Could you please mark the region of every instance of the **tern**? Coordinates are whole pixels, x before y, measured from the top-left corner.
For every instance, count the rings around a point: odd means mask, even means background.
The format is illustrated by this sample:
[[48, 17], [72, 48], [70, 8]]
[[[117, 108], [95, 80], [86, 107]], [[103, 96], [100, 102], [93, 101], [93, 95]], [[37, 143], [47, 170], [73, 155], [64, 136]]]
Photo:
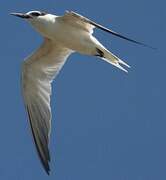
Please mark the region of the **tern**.
[[51, 88], [51, 84], [53, 80], [57, 75], [69, 56], [70, 55], [75, 52], [87, 55], [96, 56], [109, 63], [126, 72], [128, 71], [123, 67], [131, 67], [126, 63], [113, 54], [108, 50], [92, 35], [94, 28], [98, 28], [102, 30], [124, 39], [144, 46], [148, 46], [146, 44], [133, 40], [117, 33], [79, 14], [72, 11], [67, 11], [63, 16], [59, 16], [39, 11], [31, 11], [26, 13], [12, 13], [10, 14], [21, 18], [26, 20], [44, 37], [44, 41], [40, 47], [31, 55], [24, 60], [22, 67], [22, 92], [25, 105], [29, 119], [31, 129], [35, 145], [41, 162], [48, 176], [50, 172], [50, 160], [49, 145], [51, 125], [51, 111], [50, 102]]

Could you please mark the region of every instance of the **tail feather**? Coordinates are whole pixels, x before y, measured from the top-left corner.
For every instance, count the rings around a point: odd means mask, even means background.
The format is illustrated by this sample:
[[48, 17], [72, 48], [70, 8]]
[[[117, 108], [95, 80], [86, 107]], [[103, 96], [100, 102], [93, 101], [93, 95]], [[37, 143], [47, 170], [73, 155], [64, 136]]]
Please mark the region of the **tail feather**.
[[102, 59], [106, 61], [116, 67], [122, 70], [127, 73], [128, 71], [122, 66], [127, 66], [125, 67], [130, 68], [130, 66], [126, 63], [110, 52], [106, 50], [104, 51], [104, 55]]
[[[127, 73], [128, 73], [128, 69], [127, 71], [123, 66], [121, 66], [119, 61], [114, 62], [116, 61], [111, 61], [105, 58], [102, 58], [102, 59], [116, 67]], [[129, 67], [131, 66], [126, 66]], [[121, 64], [122, 64], [122, 63], [121, 62]]]

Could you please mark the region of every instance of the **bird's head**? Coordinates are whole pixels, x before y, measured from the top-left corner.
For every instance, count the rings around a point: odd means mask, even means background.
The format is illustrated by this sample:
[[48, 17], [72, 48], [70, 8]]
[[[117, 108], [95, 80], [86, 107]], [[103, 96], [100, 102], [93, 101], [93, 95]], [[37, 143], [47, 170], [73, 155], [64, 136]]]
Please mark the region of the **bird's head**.
[[51, 25], [51, 24], [54, 20], [55, 19], [55, 15], [49, 14], [45, 12], [41, 11], [30, 11], [24, 14], [25, 13], [10, 13], [10, 14], [21, 18], [26, 20], [39, 32], [43, 35], [45, 36], [47, 31], [48, 31], [48, 27], [50, 27], [49, 24]]
[[36, 20], [40, 18], [42, 16], [48, 15], [47, 14], [46, 12], [38, 11], [30, 11], [24, 14], [25, 13], [9, 13], [12, 15], [22, 18], [27, 20], [31, 20], [32, 22], [32, 20]]

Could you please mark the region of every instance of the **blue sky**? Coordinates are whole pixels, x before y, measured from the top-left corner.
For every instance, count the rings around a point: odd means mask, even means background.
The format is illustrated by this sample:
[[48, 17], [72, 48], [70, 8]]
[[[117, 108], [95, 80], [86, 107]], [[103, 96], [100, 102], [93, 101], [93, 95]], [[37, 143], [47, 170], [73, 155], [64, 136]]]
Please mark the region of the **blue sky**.
[[[29, 1], [16, 0], [10, 1], [6, 0], [1, 5], [1, 13], [0, 20], [3, 25], [1, 25], [1, 51], [0, 55], [1, 63], [0, 80], [2, 84], [0, 97], [1, 113], [0, 140], [1, 144], [0, 153], [0, 179], [7, 180], [51, 179], [66, 180], [93, 180], [109, 179], [118, 180], [166, 180], [166, 111], [166, 94], [165, 74], [166, 58], [165, 51], [166, 29], [166, 20], [165, 1], [143, 0], [136, 1], [130, 0], [111, 0], [94, 1], [82, 0], [78, 1], [74, 0], [67, 1], [63, 0]], [[20, 69], [23, 59], [36, 48], [40, 45], [42, 39], [27, 23], [9, 15], [10, 12], [26, 12], [30, 10], [43, 10], [57, 14], [63, 14], [65, 10], [72, 10], [84, 15], [114, 30], [137, 40], [142, 41], [158, 48], [156, 51], [133, 44], [119, 39], [99, 30], [95, 30], [95, 35], [107, 48], [127, 62], [132, 67], [127, 75], [119, 70], [106, 63], [94, 57], [85, 56], [78, 54], [74, 54], [70, 57], [56, 80], [53, 84], [52, 107], [53, 118], [52, 123], [52, 129], [50, 149], [51, 153], [51, 175], [48, 177], [42, 168], [34, 147], [21, 95], [20, 84]]]

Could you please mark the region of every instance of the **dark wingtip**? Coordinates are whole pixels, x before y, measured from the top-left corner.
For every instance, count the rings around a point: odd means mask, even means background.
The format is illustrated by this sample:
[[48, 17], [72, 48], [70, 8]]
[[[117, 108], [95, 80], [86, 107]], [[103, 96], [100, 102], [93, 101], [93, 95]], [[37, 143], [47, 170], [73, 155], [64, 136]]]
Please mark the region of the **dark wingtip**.
[[[157, 50], [157, 48], [143, 43], [136, 41], [132, 40], [131, 42], [133, 42], [137, 44], [141, 45], [147, 48], [154, 49], [152, 50]], [[129, 39], [129, 41], [130, 41], [130, 40]]]
[[34, 141], [34, 144], [35, 142], [37, 152], [42, 165], [44, 169], [48, 176], [49, 174], [50, 176], [50, 165], [49, 167], [50, 157], [49, 152], [48, 150], [48, 155], [47, 159], [44, 159], [39, 148], [37, 143], [36, 138], [33, 127], [31, 121], [31, 117], [30, 112], [28, 106], [26, 107], [29, 118], [30, 122], [29, 120], [31, 128]]
[[157, 50], [157, 48], [151, 46], [141, 42], [134, 40], [120, 34], [113, 31], [111, 31], [109, 32], [116, 36], [120, 38], [124, 39], [133, 43], [144, 46], [144, 47], [149, 48], [155, 50]]
[[153, 50], [158, 50], [158, 48], [147, 45], [144, 46]]
[[45, 171], [48, 176], [50, 175], [50, 170], [51, 172], [49, 164], [49, 160], [47, 161], [42, 160], [44, 159], [40, 159], [42, 163], [43, 167]]
[[49, 164], [46, 168], [45, 166], [44, 168], [48, 176], [50, 175], [50, 169]]

